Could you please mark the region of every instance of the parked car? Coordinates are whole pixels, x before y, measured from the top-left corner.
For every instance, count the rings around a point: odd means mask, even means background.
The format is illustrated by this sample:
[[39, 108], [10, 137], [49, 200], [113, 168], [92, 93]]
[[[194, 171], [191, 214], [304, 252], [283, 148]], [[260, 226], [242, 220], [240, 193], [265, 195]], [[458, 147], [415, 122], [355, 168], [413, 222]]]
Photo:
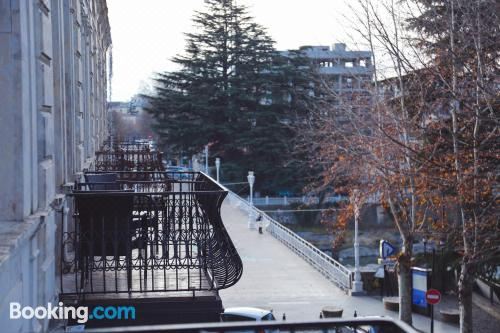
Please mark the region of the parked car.
[[221, 315], [221, 319], [223, 322], [246, 321], [269, 321], [276, 320], [271, 310], [266, 310], [258, 308], [250, 307], [232, 307], [234, 308], [229, 308], [224, 311]]
[[180, 166], [167, 166], [166, 168], [166, 172], [170, 172], [172, 173], [171, 177], [174, 179], [179, 180], [187, 180], [191, 179], [192, 175], [186, 172], [190, 172], [194, 171], [192, 169]]

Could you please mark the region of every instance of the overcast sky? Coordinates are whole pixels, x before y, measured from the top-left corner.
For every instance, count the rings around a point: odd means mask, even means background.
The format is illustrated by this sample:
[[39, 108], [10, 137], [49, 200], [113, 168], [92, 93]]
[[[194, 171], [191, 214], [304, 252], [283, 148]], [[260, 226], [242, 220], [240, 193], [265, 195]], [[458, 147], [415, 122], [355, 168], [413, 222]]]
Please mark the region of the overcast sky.
[[[153, 74], [174, 68], [169, 59], [184, 50], [184, 33], [193, 31], [191, 20], [194, 10], [203, 10], [203, 0], [107, 0], [113, 45], [113, 66], [112, 99], [116, 101], [125, 101], [148, 85]], [[352, 38], [348, 36], [350, 29], [345, 17], [352, 16], [346, 0], [238, 0], [238, 3], [247, 5], [256, 22], [267, 28], [270, 35], [276, 42], [277, 49], [283, 50], [297, 48], [302, 45], [331, 45], [337, 42], [344, 42], [352, 49], [358, 49], [363, 47], [353, 43]]]

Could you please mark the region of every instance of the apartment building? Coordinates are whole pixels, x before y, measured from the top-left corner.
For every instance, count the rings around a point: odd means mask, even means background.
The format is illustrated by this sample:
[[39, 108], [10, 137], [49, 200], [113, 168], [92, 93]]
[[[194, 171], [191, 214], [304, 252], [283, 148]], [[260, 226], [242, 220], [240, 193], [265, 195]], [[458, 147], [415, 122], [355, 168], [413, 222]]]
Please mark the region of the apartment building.
[[[329, 86], [333, 92], [340, 95], [344, 93], [361, 92], [366, 90], [372, 81], [374, 70], [372, 63], [372, 51], [355, 51], [347, 50], [346, 44], [341, 43], [337, 43], [332, 46], [303, 46], [299, 48], [303, 56], [309, 59], [314, 67], [316, 67], [318, 72], [323, 79], [328, 82]], [[280, 53], [285, 56], [289, 56], [291, 51], [285, 51]]]
[[2, 182], [0, 189], [0, 329], [4, 332], [43, 332], [48, 330], [47, 319], [9, 320], [9, 306], [11, 302], [33, 307], [57, 302], [61, 267], [57, 266], [61, 245], [61, 234], [68, 229], [72, 211], [66, 195], [83, 170], [92, 163], [96, 149], [100, 147], [107, 135], [106, 117], [107, 55], [111, 42], [111, 37], [105, 0], [0, 0], [0, 130], [2, 134], [0, 171]]

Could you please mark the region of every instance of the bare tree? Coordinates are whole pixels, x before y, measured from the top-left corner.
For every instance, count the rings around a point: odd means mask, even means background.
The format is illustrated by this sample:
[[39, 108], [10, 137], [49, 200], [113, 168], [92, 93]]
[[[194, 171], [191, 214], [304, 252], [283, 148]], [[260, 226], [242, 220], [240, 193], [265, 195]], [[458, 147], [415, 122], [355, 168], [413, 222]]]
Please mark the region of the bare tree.
[[440, 88], [433, 98], [432, 108], [447, 111], [449, 117], [441, 117], [429, 127], [435, 131], [446, 134], [440, 136], [441, 144], [437, 147], [442, 153], [433, 160], [431, 172], [442, 176], [438, 185], [441, 193], [445, 193], [448, 202], [452, 202], [458, 212], [456, 220], [446, 228], [454, 236], [454, 248], [461, 256], [460, 276], [458, 286], [461, 332], [472, 332], [472, 286], [476, 277], [483, 275], [485, 267], [492, 263], [500, 263], [500, 232], [498, 211], [494, 208], [498, 201], [498, 169], [499, 125], [498, 101], [500, 25], [498, 1], [490, 0], [449, 0], [445, 1], [417, 1], [420, 10], [410, 22], [410, 26], [417, 33], [414, 42], [431, 60], [428, 66], [431, 76]]
[[[402, 13], [393, 1], [382, 1], [377, 8], [369, 1], [359, 1], [356, 10], [359, 32], [373, 51], [385, 53], [385, 60], [390, 62], [393, 78], [371, 82], [365, 82], [364, 90], [356, 91], [344, 91], [340, 94], [331, 89], [331, 83], [324, 81], [316, 84], [321, 87], [317, 104], [311, 120], [313, 124], [309, 128], [315, 132], [309, 136], [314, 137], [317, 164], [323, 165], [323, 184], [333, 184], [337, 190], [351, 193], [355, 190], [361, 191], [367, 198], [367, 202], [384, 204], [390, 211], [401, 237], [403, 246], [398, 259], [400, 309], [400, 319], [410, 324], [412, 323], [411, 296], [411, 278], [410, 274], [413, 243], [416, 233], [423, 228], [427, 220], [425, 176], [421, 174], [422, 164], [419, 159], [424, 148], [421, 122], [425, 111], [421, 95], [421, 83], [418, 76], [407, 76], [415, 69], [406, 51], [408, 47], [406, 32], [403, 28]], [[335, 218], [335, 230], [341, 231], [349, 220], [354, 210], [351, 206]], [[324, 218], [329, 219], [334, 215], [327, 211]], [[375, 66], [376, 76], [381, 75]]]
[[[403, 246], [398, 258], [400, 309], [400, 319], [411, 324], [411, 287], [410, 272], [413, 244], [417, 236], [425, 232], [436, 239], [447, 239], [451, 247], [462, 257], [459, 293], [462, 332], [470, 332], [472, 328], [472, 283], [484, 264], [498, 259], [499, 237], [499, 219], [493, 208], [498, 201], [498, 85], [498, 10], [494, 1], [471, 1], [459, 0], [437, 1], [377, 1], [359, 0], [355, 9], [357, 30], [381, 61], [375, 65], [383, 64], [383, 69], [375, 68], [376, 78], [368, 96], [353, 92], [338, 94], [331, 90], [328, 82], [317, 83], [322, 89], [315, 109], [312, 113], [309, 138], [313, 138], [316, 163], [322, 164], [322, 183], [348, 192], [358, 189], [390, 210], [401, 237]], [[342, 231], [354, 209], [348, 207], [341, 215], [335, 215], [336, 230]], [[457, 211], [458, 219], [451, 219], [452, 214], [438, 214], [443, 211]], [[389, 74], [389, 79], [380, 78]], [[334, 214], [326, 214], [327, 219]]]

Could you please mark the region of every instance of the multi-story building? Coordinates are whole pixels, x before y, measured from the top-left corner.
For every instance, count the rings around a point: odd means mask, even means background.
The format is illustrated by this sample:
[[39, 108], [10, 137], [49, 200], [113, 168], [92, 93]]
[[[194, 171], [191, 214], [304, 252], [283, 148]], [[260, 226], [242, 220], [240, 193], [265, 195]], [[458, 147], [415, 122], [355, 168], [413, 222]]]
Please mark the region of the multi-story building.
[[24, 306], [34, 307], [57, 302], [60, 268], [57, 264], [61, 246], [61, 233], [71, 227], [68, 222], [72, 213], [66, 194], [81, 171], [91, 164], [96, 150], [107, 136], [106, 118], [107, 54], [111, 39], [105, 0], [0, 0], [0, 130], [2, 134], [0, 172], [2, 183], [0, 187], [0, 296], [0, 331], [5, 332], [42, 332], [48, 330], [48, 319], [9, 320], [10, 302], [17, 302]]
[[108, 113], [112, 113], [114, 112], [122, 114], [128, 114], [130, 109], [130, 104], [129, 102], [113, 101], [112, 102], [108, 102], [108, 106], [107, 104], [108, 109]]
[[[359, 92], [366, 91], [372, 83], [374, 68], [372, 64], [372, 51], [351, 51], [346, 49], [346, 45], [342, 43], [336, 43], [331, 48], [328, 46], [304, 46], [300, 47], [301, 55], [309, 59], [314, 67], [318, 69], [318, 74], [327, 82], [332, 92], [340, 96], [346, 93]], [[284, 51], [281, 55], [288, 56], [292, 52]]]

